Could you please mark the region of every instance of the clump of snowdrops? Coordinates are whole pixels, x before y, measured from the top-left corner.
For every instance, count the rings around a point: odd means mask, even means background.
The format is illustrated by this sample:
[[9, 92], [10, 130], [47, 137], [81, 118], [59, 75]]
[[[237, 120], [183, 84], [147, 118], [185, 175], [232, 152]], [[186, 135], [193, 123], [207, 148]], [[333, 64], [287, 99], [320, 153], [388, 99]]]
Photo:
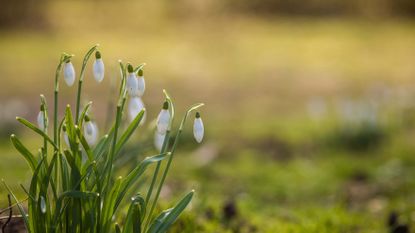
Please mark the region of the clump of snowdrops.
[[[164, 182], [169, 171], [180, 136], [187, 119], [191, 113], [204, 104], [197, 104], [189, 108], [183, 117], [174, 137], [172, 137], [172, 126], [175, 116], [173, 101], [164, 90], [165, 99], [158, 117], [155, 132], [155, 146], [160, 154], [145, 158], [124, 177], [115, 177], [114, 159], [122, 155], [122, 149], [134, 132], [144, 120], [146, 111], [141, 98], [145, 93], [144, 64], [136, 66], [119, 62], [121, 77], [119, 85], [118, 100], [114, 114], [115, 120], [106, 135], [99, 136], [97, 123], [92, 119], [90, 109], [91, 101], [81, 109], [82, 87], [84, 81], [92, 81], [84, 77], [90, 56], [96, 55], [92, 70], [93, 78], [99, 83], [104, 79], [105, 69], [102, 57], [97, 45], [91, 48], [84, 57], [78, 80], [76, 105], [74, 109], [68, 105], [62, 110], [58, 104], [60, 80], [62, 72], [65, 83], [70, 87], [76, 82], [75, 69], [71, 62], [73, 55], [63, 53], [60, 58], [55, 77], [54, 102], [53, 112], [50, 112], [45, 96], [41, 95], [40, 111], [37, 118], [37, 125], [17, 116], [18, 121], [41, 137], [43, 142], [36, 154], [27, 148], [16, 135], [11, 135], [11, 140], [14, 146], [25, 158], [33, 173], [29, 188], [21, 185], [21, 187], [27, 195], [27, 213], [23, 206], [22, 201], [18, 199], [3, 180], [4, 184], [15, 200], [29, 233], [65, 232], [100, 233], [114, 232], [137, 233], [145, 232], [158, 233], [166, 232], [190, 202], [195, 191], [189, 192], [173, 207], [158, 214], [154, 213]], [[204, 131], [200, 113], [196, 113], [193, 128], [196, 141], [201, 142]], [[156, 166], [148, 183], [142, 181], [144, 172], [152, 164]], [[147, 192], [143, 194], [137, 192], [140, 185], [144, 185]], [[64, 118], [59, 118], [60, 111]]]

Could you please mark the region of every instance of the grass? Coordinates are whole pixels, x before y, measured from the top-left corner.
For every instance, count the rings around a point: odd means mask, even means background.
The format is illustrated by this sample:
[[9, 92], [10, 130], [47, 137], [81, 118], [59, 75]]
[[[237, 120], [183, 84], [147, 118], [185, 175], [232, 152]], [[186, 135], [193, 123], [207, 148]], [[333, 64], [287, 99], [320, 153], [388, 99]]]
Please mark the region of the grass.
[[[412, 178], [415, 174], [413, 106], [403, 104], [404, 100], [413, 103], [415, 37], [414, 22], [400, 19], [380, 22], [345, 19], [317, 19], [297, 18], [259, 19], [239, 16], [208, 19], [194, 18], [190, 20], [158, 18], [151, 22], [144, 20], [147, 13], [143, 13], [141, 20], [130, 22], [127, 13], [120, 16], [113, 24], [121, 26], [111, 29], [104, 28], [105, 20], [100, 15], [94, 20], [80, 9], [68, 8], [68, 14], [78, 13], [73, 20], [53, 21], [53, 29], [45, 33], [18, 31], [6, 33], [0, 39], [0, 69], [2, 77], [2, 101], [18, 98], [30, 103], [30, 99], [45, 87], [53, 73], [40, 64], [55, 64], [55, 56], [62, 48], [73, 49], [71, 53], [82, 54], [81, 49], [86, 42], [105, 44], [104, 61], [117, 60], [122, 54], [127, 60], [147, 62], [146, 73], [148, 85], [157, 90], [167, 86], [181, 104], [190, 104], [189, 96], [197, 96], [199, 100], [206, 103], [206, 144], [200, 148], [185, 143], [180, 149], [166, 187], [161, 193], [161, 207], [169, 207], [169, 200], [180, 195], [180, 191], [195, 188], [198, 192], [190, 208], [171, 232], [233, 232], [239, 227], [248, 232], [254, 228], [261, 232], [387, 232], [386, 219], [391, 210], [397, 210], [401, 215], [401, 221], [413, 224], [415, 185]], [[366, 101], [377, 94], [377, 90], [393, 93], [381, 105], [383, 119], [377, 128], [384, 136], [376, 146], [357, 150], [342, 142], [341, 138], [350, 137], [336, 110], [343, 99]], [[14, 154], [6, 142], [0, 148], [2, 156], [15, 167], [1, 165], [0, 175], [10, 183], [23, 183], [27, 175], [24, 162]], [[324, 99], [328, 109], [322, 119], [311, 120], [306, 109], [309, 101], [316, 97]], [[155, 118], [163, 96], [150, 90], [144, 100], [148, 110], [148, 119]], [[237, 205], [238, 217], [227, 222], [222, 209], [227, 201]], [[107, 97], [109, 82], [107, 78], [96, 92], [84, 98], [92, 101]], [[137, 139], [147, 138], [140, 149], [150, 150], [151, 136], [136, 135]], [[73, 93], [64, 90], [62, 100], [74, 105]], [[51, 5], [51, 12], [68, 5], [62, 2]], [[31, 145], [38, 143], [29, 135], [24, 135]], [[97, 104], [94, 111], [104, 111], [106, 106]], [[24, 64], [24, 68], [17, 70], [15, 64]], [[87, 81], [84, 90], [92, 90]], [[191, 138], [189, 134], [183, 134], [184, 140]], [[104, 116], [98, 116], [99, 121], [104, 122]], [[20, 77], [31, 77], [22, 82]], [[132, 149], [138, 149], [133, 145], [127, 145]], [[178, 114], [185, 111], [179, 108]]]

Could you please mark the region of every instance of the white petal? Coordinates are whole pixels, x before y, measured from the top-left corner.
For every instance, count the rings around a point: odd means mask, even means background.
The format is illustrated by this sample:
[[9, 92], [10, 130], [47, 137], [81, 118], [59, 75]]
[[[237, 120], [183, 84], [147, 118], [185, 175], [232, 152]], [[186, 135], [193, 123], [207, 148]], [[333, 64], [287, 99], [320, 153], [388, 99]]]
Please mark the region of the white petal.
[[137, 83], [138, 81], [137, 91], [137, 95], [139, 96], [143, 96], [143, 95], [145, 91], [145, 80], [143, 76], [139, 77], [138, 76]]
[[164, 140], [166, 135], [164, 134], [162, 134], [157, 131], [156, 130], [154, 140], [154, 144], [156, 148], [160, 153], [164, 142]]
[[66, 83], [68, 86], [72, 86], [74, 84], [75, 78], [75, 71], [72, 63], [70, 62], [64, 64], [64, 79]]
[[93, 74], [95, 79], [98, 83], [102, 81], [104, 78], [105, 69], [103, 61], [100, 57], [99, 59], [96, 59], [93, 65]]
[[68, 136], [66, 132], [64, 132], [63, 137], [65, 142], [68, 147], [70, 147], [69, 137]]
[[126, 84], [127, 90], [130, 96], [138, 96], [138, 81], [136, 77], [135, 73], [129, 73], [128, 75]]
[[[128, 113], [130, 122], [134, 120], [135, 118], [144, 108], [145, 107], [143, 102], [140, 97], [132, 97], [129, 102], [128, 107]], [[140, 123], [140, 125], [144, 123], [146, 118], [146, 111]]]
[[204, 134], [204, 127], [203, 122], [201, 118], [195, 118], [194, 122], [193, 131], [195, 140], [199, 143], [202, 141]]
[[170, 114], [168, 110], [164, 109], [162, 109], [158, 116], [157, 121], [157, 131], [162, 134], [165, 134], [168, 128], [170, 120]]
[[40, 207], [41, 211], [43, 214], [46, 213], [46, 204], [45, 200], [43, 196], [40, 196]]
[[98, 135], [98, 129], [96, 123], [95, 123], [91, 121], [87, 121], [89, 122], [85, 122], [84, 129], [84, 136], [87, 142], [90, 146], [95, 145], [96, 141], [97, 143]]
[[42, 130], [45, 130], [44, 113], [45, 112], [41, 111], [38, 113], [37, 120], [38, 127]]

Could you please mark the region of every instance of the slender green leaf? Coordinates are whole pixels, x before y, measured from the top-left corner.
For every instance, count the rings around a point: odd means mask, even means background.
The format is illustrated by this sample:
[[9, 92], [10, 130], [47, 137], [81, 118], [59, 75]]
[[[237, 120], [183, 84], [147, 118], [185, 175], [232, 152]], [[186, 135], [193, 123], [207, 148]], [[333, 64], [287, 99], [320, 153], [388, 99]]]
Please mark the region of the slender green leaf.
[[126, 143], [140, 123], [143, 118], [145, 111], [145, 109], [144, 109], [140, 111], [131, 123], [123, 134], [119, 139], [116, 145], [115, 152], [115, 154], [118, 154], [121, 149], [125, 143]]
[[34, 125], [30, 122], [23, 118], [17, 117], [16, 116], [17, 121], [18, 121], [33, 131], [41, 136], [46, 140], [56, 149], [58, 149], [56, 145], [45, 132], [40, 129]]
[[36, 169], [37, 162], [34, 156], [21, 142], [16, 136], [17, 135], [12, 134], [10, 138], [15, 148], [22, 154], [33, 171]]
[[148, 233], [165, 233], [170, 226], [175, 222], [178, 217], [183, 211], [185, 209], [192, 199], [194, 192], [195, 191], [192, 191], [186, 195], [176, 206], [163, 212], [159, 217], [157, 217], [151, 226], [148, 231]]

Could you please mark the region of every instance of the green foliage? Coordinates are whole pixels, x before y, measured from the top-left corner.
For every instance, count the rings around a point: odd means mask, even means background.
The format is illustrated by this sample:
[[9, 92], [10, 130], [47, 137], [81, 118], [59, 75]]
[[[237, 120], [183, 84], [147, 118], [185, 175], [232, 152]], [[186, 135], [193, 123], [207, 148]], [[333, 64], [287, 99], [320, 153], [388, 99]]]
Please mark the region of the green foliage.
[[[109, 132], [100, 139], [95, 147], [89, 146], [83, 131], [83, 124], [92, 103], [88, 103], [80, 112], [80, 104], [83, 79], [88, 60], [98, 47], [94, 46], [87, 53], [84, 58], [79, 78], [75, 117], [70, 106], [66, 107], [63, 119], [58, 120], [58, 104], [59, 79], [63, 63], [73, 56], [63, 53], [56, 71], [55, 84], [53, 127], [53, 140], [48, 134], [47, 104], [45, 98], [41, 95], [41, 108], [43, 112], [46, 129], [41, 129], [27, 120], [17, 117], [18, 121], [41, 137], [44, 141], [36, 156], [24, 145], [16, 135], [11, 135], [12, 144], [24, 157], [33, 173], [29, 189], [22, 186], [28, 197], [28, 203], [27, 212], [9, 187], [3, 182], [6, 188], [13, 196], [22, 215], [29, 233], [68, 232], [131, 232], [135, 233], [148, 232], [165, 232], [176, 220], [192, 199], [194, 191], [190, 192], [175, 206], [162, 212], [156, 219], [153, 215], [153, 209], [156, 204], [174, 154], [181, 131], [189, 113], [203, 105], [199, 104], [191, 107], [182, 120], [175, 139], [172, 144], [167, 139], [161, 153], [144, 159], [124, 177], [115, 178], [114, 158], [122, 156], [121, 151], [138, 127], [145, 113], [145, 108], [140, 112], [131, 123], [124, 128], [122, 123], [125, 104], [127, 98], [125, 66], [120, 62], [120, 66], [122, 75], [114, 123]], [[142, 185], [141, 179], [149, 166], [155, 163], [159, 166], [168, 157], [168, 164], [163, 172], [163, 176], [160, 182], [156, 185], [158, 171], [154, 173], [151, 186], [145, 200], [141, 194], [135, 194], [128, 202], [128, 196], [136, 192], [138, 184]], [[129, 207], [122, 226], [114, 222], [126, 203]], [[165, 93], [167, 99], [172, 107], [170, 111], [174, 111], [172, 99]], [[152, 190], [157, 187], [156, 196], [152, 198]], [[133, 72], [139, 72], [144, 65], [140, 65]], [[69, 145], [65, 146], [63, 137], [67, 137]], [[174, 113], [172, 113], [169, 130], [173, 121]], [[152, 206], [150, 211], [146, 211], [148, 204]], [[146, 230], [148, 224], [150, 228]]]

